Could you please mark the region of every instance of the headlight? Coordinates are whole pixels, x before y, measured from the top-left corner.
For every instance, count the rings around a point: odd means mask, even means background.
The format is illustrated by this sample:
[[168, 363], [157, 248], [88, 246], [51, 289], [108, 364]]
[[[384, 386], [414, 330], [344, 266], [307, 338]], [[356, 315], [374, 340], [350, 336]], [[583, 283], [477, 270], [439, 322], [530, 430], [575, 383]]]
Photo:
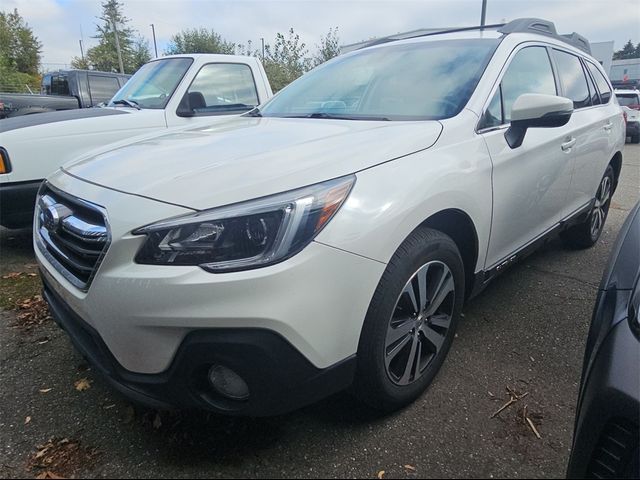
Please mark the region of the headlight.
[[322, 230], [346, 199], [355, 181], [355, 176], [351, 175], [300, 189], [259, 199], [179, 217], [147, 226], [132, 232], [136, 234], [146, 234], [148, 238], [134, 259], [139, 264], [197, 266], [212, 272], [227, 272], [256, 268], [280, 262], [298, 253]]

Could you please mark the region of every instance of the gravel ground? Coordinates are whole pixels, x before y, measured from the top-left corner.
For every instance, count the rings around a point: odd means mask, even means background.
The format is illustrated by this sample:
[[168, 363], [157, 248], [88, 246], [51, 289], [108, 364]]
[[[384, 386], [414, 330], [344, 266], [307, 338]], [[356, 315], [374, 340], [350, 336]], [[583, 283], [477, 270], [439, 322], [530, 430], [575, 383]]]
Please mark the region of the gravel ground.
[[[584, 345], [597, 287], [611, 247], [623, 220], [640, 195], [640, 146], [626, 145], [622, 176], [601, 241], [589, 251], [568, 251], [556, 240], [498, 278], [487, 290], [465, 307], [465, 317], [451, 352], [434, 384], [418, 402], [401, 412], [387, 417], [375, 416], [344, 393], [288, 415], [266, 419], [226, 418], [199, 412], [166, 413], [132, 408], [125, 399], [110, 390], [73, 350], [66, 337], [51, 321], [18, 317], [25, 311], [13, 309], [22, 299], [32, 297], [38, 287], [32, 251], [29, 231], [0, 231], [0, 277], [0, 290], [4, 306], [0, 315], [0, 477], [33, 477], [48, 472], [63, 476], [176, 478], [191, 477], [377, 477], [382, 470], [385, 478], [440, 477], [564, 477], [570, 447]], [[489, 417], [507, 400], [506, 386], [529, 395], [494, 419]], [[522, 422], [520, 409], [526, 404], [528, 413], [540, 434], [540, 439]], [[74, 384], [87, 378], [90, 388], [79, 392]], [[14, 272], [25, 272], [18, 277], [8, 275]]]

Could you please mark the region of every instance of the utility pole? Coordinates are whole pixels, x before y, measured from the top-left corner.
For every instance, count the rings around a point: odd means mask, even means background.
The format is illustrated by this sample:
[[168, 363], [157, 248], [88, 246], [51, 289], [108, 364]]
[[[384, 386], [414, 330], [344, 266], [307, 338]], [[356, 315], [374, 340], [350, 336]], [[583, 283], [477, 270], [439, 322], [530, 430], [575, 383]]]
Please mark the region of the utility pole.
[[117, 51], [120, 73], [124, 75], [124, 70], [122, 56], [121, 51], [118, 34], [117, 30], [116, 23], [115, 21], [112, 21], [112, 25], [114, 30], [116, 47]]
[[85, 59], [84, 55], [82, 39], [80, 39], [79, 42], [80, 49], [81, 53], [81, 57], [83, 62], [83, 64]]
[[486, 22], [486, 16], [487, 0], [482, 0], [482, 5], [481, 22], [480, 26], [485, 26]]
[[262, 62], [264, 62], [265, 56], [265, 43], [264, 38], [261, 38], [262, 52]]
[[156, 41], [155, 29], [154, 24], [150, 24], [150, 25], [152, 29], [153, 39], [155, 54], [155, 58], [158, 58], [157, 44]]

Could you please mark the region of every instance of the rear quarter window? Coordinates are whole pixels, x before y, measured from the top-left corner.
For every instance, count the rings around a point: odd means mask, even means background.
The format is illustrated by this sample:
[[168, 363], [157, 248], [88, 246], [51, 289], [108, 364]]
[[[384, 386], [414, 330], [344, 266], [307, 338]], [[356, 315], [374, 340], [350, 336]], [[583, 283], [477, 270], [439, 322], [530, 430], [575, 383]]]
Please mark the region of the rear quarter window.
[[586, 64], [596, 84], [602, 103], [604, 104], [608, 103], [611, 98], [612, 94], [611, 89], [608, 82], [605, 78], [601, 72], [596, 66], [591, 63], [587, 61]]

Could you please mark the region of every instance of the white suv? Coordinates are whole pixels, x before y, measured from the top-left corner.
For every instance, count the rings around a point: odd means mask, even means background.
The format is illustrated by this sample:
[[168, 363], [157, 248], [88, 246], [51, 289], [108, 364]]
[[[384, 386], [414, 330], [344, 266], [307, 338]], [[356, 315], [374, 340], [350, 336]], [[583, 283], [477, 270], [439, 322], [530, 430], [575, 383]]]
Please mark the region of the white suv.
[[601, 233], [621, 168], [624, 120], [609, 83], [582, 36], [558, 36], [552, 23], [524, 18], [501, 26], [451, 31], [400, 40], [389, 38], [320, 66], [247, 115], [207, 127], [174, 133], [112, 149], [62, 168], [41, 187], [33, 237], [48, 300], [55, 318], [68, 332], [79, 350], [125, 394], [149, 405], [209, 408], [226, 414], [267, 415], [287, 411], [350, 386], [363, 401], [383, 410], [397, 409], [416, 399], [434, 379], [452, 343], [464, 300], [479, 292], [492, 278], [552, 234], [560, 232], [571, 247], [593, 246]]
[[615, 90], [615, 94], [619, 103], [622, 107], [626, 118], [626, 136], [630, 137], [632, 143], [640, 143], [640, 90]]

